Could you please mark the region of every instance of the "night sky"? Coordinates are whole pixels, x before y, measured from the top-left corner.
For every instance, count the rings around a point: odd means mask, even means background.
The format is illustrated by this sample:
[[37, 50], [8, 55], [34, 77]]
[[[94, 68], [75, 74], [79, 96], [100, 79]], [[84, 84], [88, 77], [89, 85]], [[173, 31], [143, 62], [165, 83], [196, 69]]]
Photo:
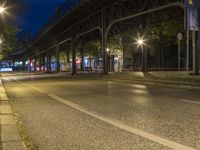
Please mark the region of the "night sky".
[[26, 0], [27, 4], [28, 7], [26, 12], [23, 15], [19, 16], [18, 20], [18, 24], [22, 31], [22, 33], [30, 33], [30, 34], [32, 38], [44, 24], [55, 12], [56, 8], [64, 2], [64, 0]]

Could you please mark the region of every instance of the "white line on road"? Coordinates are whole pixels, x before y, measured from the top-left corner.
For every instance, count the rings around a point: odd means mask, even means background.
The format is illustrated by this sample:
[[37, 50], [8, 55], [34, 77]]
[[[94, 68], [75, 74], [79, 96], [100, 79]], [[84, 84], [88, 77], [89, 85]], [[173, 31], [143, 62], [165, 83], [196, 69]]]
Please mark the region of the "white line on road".
[[200, 102], [198, 101], [193, 101], [189, 100], [181, 99], [181, 101], [189, 103], [198, 104], [200, 105]]
[[178, 143], [171, 141], [167, 139], [162, 138], [152, 134], [136, 129], [132, 127], [130, 127], [115, 120], [107, 118], [103, 116], [97, 115], [88, 111], [82, 107], [67, 100], [55, 95], [51, 94], [48, 95], [48, 96], [56, 100], [73, 108], [84, 113], [102, 121], [119, 128], [125, 130], [129, 132], [137, 135], [148, 139], [155, 142], [166, 146], [174, 149], [175, 150], [195, 150], [195, 149]]
[[[70, 107], [75, 109], [86, 114], [102, 121], [119, 128], [129, 132], [137, 135], [155, 142], [160, 144], [171, 148], [175, 150], [197, 150], [191, 147], [186, 146], [179, 143], [177, 143], [167, 139], [154, 135], [140, 130], [126, 125], [119, 122], [120, 121], [115, 120], [99, 115], [95, 114], [91, 112], [90, 112], [83, 107], [73, 103], [69, 101], [58, 96], [52, 94], [48, 94], [48, 96], [66, 105], [70, 106]], [[20, 83], [37, 91], [41, 93], [44, 93], [41, 90], [33, 86], [31, 86], [15, 79], [11, 77], [11, 78], [19, 83]], [[185, 101], [189, 102], [186, 100], [185, 100]]]
[[23, 82], [16, 79], [12, 77], [8, 77], [11, 79], [21, 84], [34, 90], [42, 94], [48, 94], [38, 88], [33, 86], [31, 86], [27, 84], [26, 84]]

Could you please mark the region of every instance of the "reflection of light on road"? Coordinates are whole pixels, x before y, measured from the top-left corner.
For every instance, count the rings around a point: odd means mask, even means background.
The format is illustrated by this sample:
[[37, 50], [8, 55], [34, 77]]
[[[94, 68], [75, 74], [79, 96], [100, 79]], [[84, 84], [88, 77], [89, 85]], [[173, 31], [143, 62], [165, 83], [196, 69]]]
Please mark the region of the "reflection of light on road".
[[145, 85], [134, 84], [130, 86], [133, 88], [143, 89], [147, 89], [147, 86]]
[[[113, 85], [114, 88], [114, 85], [116, 85], [116, 86], [120, 84], [124, 87], [125, 85], [125, 88], [128, 88], [126, 89], [131, 88], [129, 89], [134, 88], [147, 90], [148, 89], [147, 85], [137, 84], [129, 82], [130, 83], [124, 82], [124, 84], [122, 79], [122, 82], [110, 81], [106, 82], [108, 83], [108, 85]], [[112, 87], [112, 86], [109, 86], [111, 87]]]
[[134, 89], [130, 91], [134, 92], [132, 93], [141, 94], [149, 94], [148, 90], [135, 89]]
[[12, 90], [13, 93], [24, 93], [26, 91], [22, 88], [18, 87], [14, 88]]
[[139, 77], [145, 77], [144, 73], [142, 72], [134, 72], [134, 76]]
[[137, 104], [141, 105], [145, 106], [143, 105], [148, 105], [149, 101], [149, 98], [146, 97], [150, 96], [149, 90], [148, 89], [146, 85], [132, 85], [132, 88], [139, 88], [137, 89], [133, 89], [132, 92], [138, 94], [137, 98], [133, 98], [133, 102], [137, 103]]

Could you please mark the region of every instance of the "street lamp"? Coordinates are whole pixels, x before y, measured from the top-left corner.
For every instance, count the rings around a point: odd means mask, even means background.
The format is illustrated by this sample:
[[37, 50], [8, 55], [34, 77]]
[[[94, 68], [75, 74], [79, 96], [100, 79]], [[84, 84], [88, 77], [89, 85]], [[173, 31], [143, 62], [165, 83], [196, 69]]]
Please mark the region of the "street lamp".
[[110, 52], [110, 49], [108, 48], [105, 50], [108, 52]]
[[0, 6], [0, 14], [3, 14], [5, 12], [6, 8], [4, 6]]
[[143, 72], [146, 72], [146, 51], [144, 51], [144, 46], [146, 45], [145, 42], [147, 40], [144, 40], [144, 37], [138, 37], [138, 39], [136, 39], [136, 43], [138, 47], [141, 47], [142, 53], [142, 68]]
[[109, 72], [110, 66], [110, 49], [108, 48], [106, 49], [107, 53], [107, 60], [108, 70]]
[[144, 41], [141, 37], [141, 39], [138, 39], [137, 43], [139, 47], [140, 46], [143, 47], [144, 43]]
[[3, 43], [3, 40], [1, 38], [0, 41], [0, 47]]

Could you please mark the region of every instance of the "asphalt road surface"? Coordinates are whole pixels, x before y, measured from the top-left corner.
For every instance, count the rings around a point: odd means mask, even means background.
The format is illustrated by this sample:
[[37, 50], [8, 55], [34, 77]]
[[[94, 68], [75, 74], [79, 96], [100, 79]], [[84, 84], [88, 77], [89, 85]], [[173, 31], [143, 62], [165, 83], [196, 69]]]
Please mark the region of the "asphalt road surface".
[[166, 88], [157, 86], [148, 86], [144, 85], [93, 79], [76, 79], [44, 75], [11, 75], [2, 76], [6, 91], [11, 102], [15, 109], [17, 114], [33, 144], [37, 149], [44, 150], [166, 150], [170, 149], [185, 150], [200, 149], [200, 93], [170, 88]]

